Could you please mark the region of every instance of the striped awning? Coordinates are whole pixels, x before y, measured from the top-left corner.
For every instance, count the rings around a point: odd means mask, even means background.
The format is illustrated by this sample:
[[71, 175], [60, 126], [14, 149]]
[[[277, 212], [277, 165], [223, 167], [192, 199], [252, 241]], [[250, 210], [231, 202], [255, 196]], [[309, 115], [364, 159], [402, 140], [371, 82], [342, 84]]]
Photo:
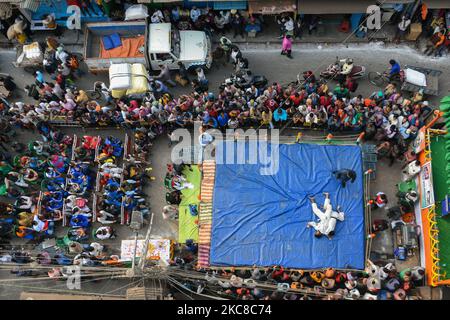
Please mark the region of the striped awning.
[[10, 3], [6, 3], [0, 2], [0, 19], [5, 20], [11, 17], [12, 15], [12, 6]]

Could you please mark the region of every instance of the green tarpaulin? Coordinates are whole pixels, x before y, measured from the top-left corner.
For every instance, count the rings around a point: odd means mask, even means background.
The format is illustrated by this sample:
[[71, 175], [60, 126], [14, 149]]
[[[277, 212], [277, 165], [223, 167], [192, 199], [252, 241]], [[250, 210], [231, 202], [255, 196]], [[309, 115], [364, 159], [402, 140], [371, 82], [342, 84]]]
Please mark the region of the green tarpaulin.
[[445, 145], [446, 139], [442, 136], [436, 136], [431, 138], [431, 151], [432, 163], [433, 181], [436, 203], [436, 219], [439, 231], [439, 256], [440, 260], [439, 264], [441, 268], [441, 273], [445, 275], [448, 280], [450, 276], [450, 217], [442, 217], [441, 214], [442, 210], [441, 209], [442, 203], [448, 191], [446, 170], [446, 166], [448, 163], [445, 159], [446, 152], [445, 149]]

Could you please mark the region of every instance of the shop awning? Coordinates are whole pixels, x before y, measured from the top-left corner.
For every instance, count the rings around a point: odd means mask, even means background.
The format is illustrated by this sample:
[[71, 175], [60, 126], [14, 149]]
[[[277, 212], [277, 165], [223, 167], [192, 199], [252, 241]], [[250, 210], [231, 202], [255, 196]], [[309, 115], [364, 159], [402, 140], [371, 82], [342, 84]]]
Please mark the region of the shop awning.
[[141, 3], [170, 3], [179, 2], [183, 2], [183, 0], [139, 0], [136, 2]]
[[415, 2], [415, 0], [380, 0], [378, 1], [380, 5], [383, 4], [406, 4]]
[[450, 9], [450, 1], [446, 0], [423, 0], [423, 1], [429, 9]]
[[296, 12], [296, 6], [297, 0], [249, 0], [248, 3], [249, 8], [249, 12], [259, 14], [279, 14], [285, 12]]
[[298, 0], [298, 12], [302, 14], [343, 14], [362, 13], [366, 13], [368, 6], [376, 4], [376, 1], [372, 0], [358, 0], [348, 1], [326, 0]]
[[247, 1], [232, 0], [230, 1], [214, 1], [213, 5], [213, 9], [216, 10], [229, 10], [233, 9], [240, 10], [246, 10], [247, 8]]

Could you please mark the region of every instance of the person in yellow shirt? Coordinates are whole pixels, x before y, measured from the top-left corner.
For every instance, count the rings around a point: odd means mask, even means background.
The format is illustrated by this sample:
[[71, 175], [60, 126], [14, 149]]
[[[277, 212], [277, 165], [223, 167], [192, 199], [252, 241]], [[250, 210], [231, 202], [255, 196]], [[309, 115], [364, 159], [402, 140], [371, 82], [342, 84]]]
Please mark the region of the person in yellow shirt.
[[76, 96], [75, 101], [77, 104], [78, 105], [83, 105], [88, 102], [89, 102], [89, 98], [86, 92], [85, 91], [80, 89], [79, 91], [78, 89], [78, 94]]
[[273, 116], [272, 112], [269, 108], [265, 108], [265, 109], [262, 113], [261, 127], [262, 126], [269, 126], [271, 130], [272, 129], [274, 128], [272, 122], [272, 116]]

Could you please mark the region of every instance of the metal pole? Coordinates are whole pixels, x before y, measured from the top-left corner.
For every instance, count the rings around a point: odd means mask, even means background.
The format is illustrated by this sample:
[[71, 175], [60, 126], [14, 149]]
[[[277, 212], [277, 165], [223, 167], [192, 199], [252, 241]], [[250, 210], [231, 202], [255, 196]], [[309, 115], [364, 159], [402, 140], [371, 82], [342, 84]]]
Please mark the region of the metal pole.
[[134, 276], [135, 268], [135, 264], [137, 249], [138, 233], [137, 231], [135, 234], [134, 250], [132, 262], [132, 273]]
[[148, 249], [149, 241], [150, 243], [150, 238], [153, 222], [153, 213], [151, 213], [150, 221], [146, 236], [143, 248], [142, 249], [141, 255], [138, 267], [140, 269], [139, 270], [143, 271], [145, 266], [145, 262]]

